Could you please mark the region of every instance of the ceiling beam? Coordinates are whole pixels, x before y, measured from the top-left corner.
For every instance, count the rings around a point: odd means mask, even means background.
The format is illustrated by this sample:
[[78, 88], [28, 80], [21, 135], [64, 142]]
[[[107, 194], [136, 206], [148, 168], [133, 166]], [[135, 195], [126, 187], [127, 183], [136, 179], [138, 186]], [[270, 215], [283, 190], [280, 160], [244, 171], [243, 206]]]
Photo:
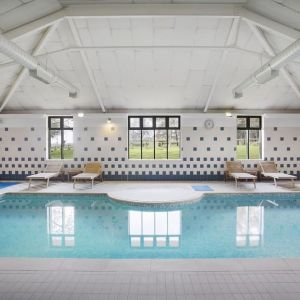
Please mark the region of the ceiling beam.
[[65, 7], [66, 16], [74, 18], [89, 17], [89, 18], [96, 17], [109, 17], [150, 16], [148, 17], [157, 16], [194, 16], [217, 17], [222, 17], [231, 18], [239, 16], [239, 12], [243, 5], [238, 4], [153, 4], [144, 4], [97, 4], [75, 5], [69, 5]]
[[[216, 88], [218, 80], [221, 74], [221, 72], [224, 66], [228, 52], [227, 50], [223, 50], [223, 52], [218, 66], [215, 74], [214, 79], [207, 98], [205, 106], [203, 112], [207, 112], [208, 109]], [[238, 33], [240, 18], [234, 18], [226, 38], [225, 45], [225, 46], [229, 44], [234, 40], [235, 40]]]
[[[247, 22], [251, 30], [254, 34], [262, 46], [265, 51], [272, 57], [276, 55], [276, 53], [274, 49], [267, 39], [262, 31], [259, 27], [255, 25], [250, 22]], [[300, 90], [296, 82], [289, 72], [287, 68], [288, 67], [283, 67], [279, 70], [287, 82], [291, 87], [299, 99], [300, 99]]]
[[62, 9], [56, 12], [45, 16], [33, 21], [20, 26], [8, 31], [2, 33], [7, 39], [11, 40], [15, 40], [28, 34], [32, 34], [38, 31], [45, 29], [50, 26], [59, 21], [64, 17], [64, 9]]
[[267, 31], [291, 40], [291, 41], [295, 41], [295, 40], [300, 38], [300, 31], [278, 22], [270, 19], [259, 14], [253, 12], [243, 7], [240, 11], [240, 16], [246, 21], [258, 26], [259, 26]]
[[[238, 47], [233, 44], [228, 46], [196, 46], [192, 45], [182, 46], [178, 46], [174, 45], [170, 46], [94, 46], [72, 47], [67, 47], [52, 51], [47, 52], [43, 54], [34, 56], [37, 58], [43, 58], [57, 53], [74, 52], [82, 50], [87, 51], [115, 50], [124, 50], [122, 49], [131, 50], [137, 50], [160, 49], [187, 49], [194, 50], [192, 49], [215, 50], [223, 50], [236, 51], [250, 54], [261, 58], [262, 57], [269, 59], [271, 58], [271, 55], [264, 53], [260, 53], [255, 51], [242, 48]], [[12, 67], [18, 65], [17, 63], [13, 61], [8, 62], [0, 63], [0, 71], [4, 69]], [[298, 61], [294, 61], [295, 64], [300, 64]]]
[[98, 89], [98, 86], [94, 78], [94, 75], [89, 64], [89, 62], [86, 54], [83, 49], [80, 48], [81, 47], [83, 46], [81, 39], [78, 32], [77, 28], [72, 19], [68, 19], [69, 24], [74, 40], [76, 44], [79, 48], [79, 51], [81, 57], [85, 68], [87, 73], [93, 89], [97, 99], [100, 105], [102, 112], [106, 111], [102, 98]]
[[[23, 80], [27, 75], [28, 73], [28, 69], [22, 66], [21, 70], [2, 101], [0, 107], [0, 111], [1, 113], [14, 94], [19, 87]], [[33, 57], [39, 54], [43, 48], [48, 39], [51, 35], [56, 29], [58, 25], [58, 22], [49, 27], [43, 35], [41, 39], [39, 41], [32, 53]]]
[[62, 9], [56, 12], [27, 23], [16, 28], [3, 33], [6, 38], [12, 40], [33, 32], [44, 29], [62, 18], [86, 18], [109, 17], [138, 17], [145, 16], [149, 17], [160, 16], [196, 16], [209, 17], [230, 18], [241, 17], [267, 30], [293, 40], [298, 39], [300, 35], [299, 31], [288, 26], [258, 14], [244, 7], [240, 4], [84, 4], [82, 5], [68, 5]]

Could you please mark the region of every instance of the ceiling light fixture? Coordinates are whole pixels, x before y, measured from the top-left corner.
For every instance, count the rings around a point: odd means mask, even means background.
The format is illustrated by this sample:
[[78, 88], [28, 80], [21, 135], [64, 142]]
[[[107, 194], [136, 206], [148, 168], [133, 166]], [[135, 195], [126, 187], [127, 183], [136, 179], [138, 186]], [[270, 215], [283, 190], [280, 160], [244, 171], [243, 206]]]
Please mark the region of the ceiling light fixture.
[[108, 118], [107, 121], [108, 124], [112, 123], [111, 122], [111, 118]]
[[225, 113], [226, 117], [232, 117], [232, 113], [231, 112], [227, 112]]
[[80, 118], [84, 117], [84, 113], [82, 112], [80, 112], [76, 115]]

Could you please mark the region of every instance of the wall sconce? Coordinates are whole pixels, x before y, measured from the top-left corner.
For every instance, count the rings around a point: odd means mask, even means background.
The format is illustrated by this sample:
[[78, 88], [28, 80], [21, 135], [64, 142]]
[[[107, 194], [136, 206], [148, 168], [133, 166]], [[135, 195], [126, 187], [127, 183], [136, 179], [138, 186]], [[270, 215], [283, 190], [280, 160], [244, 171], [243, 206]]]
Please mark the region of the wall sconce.
[[232, 117], [232, 113], [231, 112], [227, 112], [225, 113], [226, 117]]
[[80, 112], [76, 115], [81, 118], [84, 117], [84, 113], [82, 112]]
[[111, 122], [111, 118], [108, 118], [107, 121], [108, 124], [112, 123]]

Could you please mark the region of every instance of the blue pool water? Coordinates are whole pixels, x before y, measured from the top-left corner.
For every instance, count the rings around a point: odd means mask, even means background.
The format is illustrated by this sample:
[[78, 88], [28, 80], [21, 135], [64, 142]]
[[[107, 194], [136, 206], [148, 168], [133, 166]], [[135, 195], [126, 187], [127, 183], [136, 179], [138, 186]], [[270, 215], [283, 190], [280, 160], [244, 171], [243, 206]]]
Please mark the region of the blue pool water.
[[0, 197], [0, 257], [41, 257], [76, 258], [235, 258], [244, 257], [248, 258], [267, 257], [300, 257], [300, 194], [294, 194], [208, 195], [196, 202], [184, 205], [142, 206], [122, 204], [112, 200], [107, 195], [55, 195], [7, 194]]

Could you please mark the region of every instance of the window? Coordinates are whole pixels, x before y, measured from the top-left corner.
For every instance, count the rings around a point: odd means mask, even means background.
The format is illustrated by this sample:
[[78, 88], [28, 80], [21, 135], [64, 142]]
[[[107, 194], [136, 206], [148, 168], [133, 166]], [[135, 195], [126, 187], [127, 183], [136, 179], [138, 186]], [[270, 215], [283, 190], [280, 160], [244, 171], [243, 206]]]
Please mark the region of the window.
[[261, 116], [237, 116], [237, 142], [236, 159], [261, 159]]
[[73, 117], [64, 117], [58, 116], [60, 117], [48, 117], [48, 128], [49, 132], [48, 143], [49, 143], [48, 150], [48, 159], [73, 159]]
[[180, 116], [146, 116], [142, 117], [138, 116], [130, 116], [128, 119], [128, 142], [129, 140], [128, 155], [129, 159], [180, 159]]

